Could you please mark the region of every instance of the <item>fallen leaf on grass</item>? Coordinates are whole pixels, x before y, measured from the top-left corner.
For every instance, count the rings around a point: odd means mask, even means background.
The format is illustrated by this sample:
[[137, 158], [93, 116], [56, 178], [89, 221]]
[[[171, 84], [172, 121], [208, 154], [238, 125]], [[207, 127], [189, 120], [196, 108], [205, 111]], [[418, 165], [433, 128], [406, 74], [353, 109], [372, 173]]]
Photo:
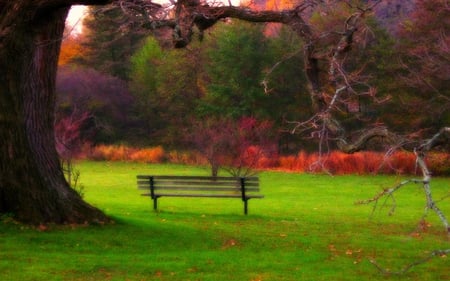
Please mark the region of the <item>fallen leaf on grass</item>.
[[38, 230], [42, 232], [48, 230], [48, 227], [46, 225], [42, 224], [41, 223], [38, 227]]
[[189, 268], [187, 271], [187, 272], [192, 273], [199, 271], [198, 270], [198, 268], [196, 267], [191, 267], [193, 268]]
[[238, 244], [236, 240], [232, 239], [228, 239], [230, 240], [225, 241], [222, 247], [222, 249], [226, 249], [236, 246]]

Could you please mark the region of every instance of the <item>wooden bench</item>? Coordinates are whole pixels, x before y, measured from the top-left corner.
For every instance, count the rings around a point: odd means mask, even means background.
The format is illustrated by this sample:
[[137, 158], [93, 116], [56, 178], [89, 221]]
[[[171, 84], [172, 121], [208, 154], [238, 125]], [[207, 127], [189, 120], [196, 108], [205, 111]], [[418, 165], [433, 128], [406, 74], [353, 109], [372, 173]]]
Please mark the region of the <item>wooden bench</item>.
[[216, 177], [194, 176], [162, 176], [138, 175], [137, 180], [138, 188], [149, 191], [149, 193], [141, 194], [144, 196], [150, 196], [153, 200], [153, 205], [155, 212], [158, 206], [157, 202], [159, 197], [187, 197], [234, 198], [241, 199], [244, 203], [244, 213], [248, 214], [248, 200], [255, 198], [263, 198], [264, 196], [259, 194], [259, 181], [258, 177]]

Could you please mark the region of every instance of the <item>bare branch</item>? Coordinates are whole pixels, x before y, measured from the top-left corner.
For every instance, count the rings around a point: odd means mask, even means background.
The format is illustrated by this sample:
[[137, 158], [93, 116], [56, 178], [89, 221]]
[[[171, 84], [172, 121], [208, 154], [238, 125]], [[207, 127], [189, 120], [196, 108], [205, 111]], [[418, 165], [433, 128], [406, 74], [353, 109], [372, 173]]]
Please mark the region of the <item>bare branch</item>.
[[436, 257], [445, 257], [450, 253], [450, 249], [445, 249], [441, 250], [439, 249], [433, 251], [425, 257], [416, 261], [413, 262], [403, 267], [401, 270], [397, 271], [391, 271], [381, 266], [374, 260], [370, 260], [370, 263], [374, 265], [382, 274], [389, 275], [403, 275], [414, 267], [423, 264]]
[[450, 139], [450, 127], [444, 127], [430, 139], [420, 146], [417, 150], [423, 152], [427, 152], [438, 146], [446, 144], [448, 144]]
[[376, 195], [372, 198], [355, 202], [355, 204], [359, 205], [360, 204], [369, 204], [375, 202], [375, 203], [379, 201], [382, 198], [386, 196], [393, 196], [394, 193], [402, 187], [410, 183], [423, 183], [423, 180], [413, 179], [408, 179], [410, 180], [405, 180], [401, 182], [395, 186], [384, 190]]
[[269, 77], [278, 66], [300, 53], [300, 51], [296, 51], [285, 56], [279, 61], [274, 64], [267, 72], [262, 82], [260, 83], [263, 85], [265, 94], [269, 94], [271, 91], [268, 86], [268, 80], [267, 80]]
[[387, 128], [383, 127], [377, 127], [363, 131], [359, 137], [355, 141], [350, 142], [344, 137], [340, 137], [337, 142], [339, 149], [345, 152], [349, 153], [353, 153], [361, 150], [365, 148], [365, 147], [369, 141], [375, 138], [380, 138], [384, 141], [393, 144], [399, 143], [402, 141], [400, 137], [390, 132]]

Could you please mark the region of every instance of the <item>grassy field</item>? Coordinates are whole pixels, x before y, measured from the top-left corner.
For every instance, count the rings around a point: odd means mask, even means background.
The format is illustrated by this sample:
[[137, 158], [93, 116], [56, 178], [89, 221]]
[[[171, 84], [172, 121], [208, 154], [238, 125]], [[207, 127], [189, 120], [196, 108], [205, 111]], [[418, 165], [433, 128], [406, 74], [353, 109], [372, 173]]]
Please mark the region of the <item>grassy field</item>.
[[[242, 201], [233, 199], [160, 198], [159, 203], [160, 212], [154, 214], [150, 198], [139, 196], [140, 192], [136, 188], [135, 175], [142, 174], [208, 175], [208, 169], [176, 165], [153, 165], [126, 163], [83, 162], [78, 164], [86, 200], [104, 211], [116, 221], [113, 225], [51, 227], [45, 231], [17, 224], [5, 216], [0, 222], [0, 280], [243, 280], [450, 280], [450, 257], [437, 257], [424, 264], [416, 266], [402, 276], [381, 274], [368, 260], [375, 259], [380, 265], [394, 271], [428, 255], [430, 250], [450, 248], [450, 242], [433, 212], [427, 218], [428, 225], [421, 232], [417, 231], [418, 222], [423, 214], [424, 198], [419, 186], [411, 185], [398, 192], [396, 213], [388, 217], [388, 207], [376, 211], [372, 217], [372, 206], [353, 204], [358, 200], [370, 198], [383, 188], [394, 184], [403, 178], [380, 176], [336, 176], [264, 172], [260, 174], [261, 188], [265, 198], [249, 200], [249, 215], [244, 217]], [[436, 198], [444, 197], [449, 191], [450, 179], [439, 178], [432, 182]], [[448, 200], [439, 203], [445, 214], [450, 215], [450, 205]]]

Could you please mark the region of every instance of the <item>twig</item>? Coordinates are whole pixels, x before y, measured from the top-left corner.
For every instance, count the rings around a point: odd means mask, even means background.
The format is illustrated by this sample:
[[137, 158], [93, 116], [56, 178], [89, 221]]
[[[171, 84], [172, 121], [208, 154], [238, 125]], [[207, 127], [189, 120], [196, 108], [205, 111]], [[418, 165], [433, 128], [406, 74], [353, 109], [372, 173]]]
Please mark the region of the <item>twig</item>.
[[450, 253], [450, 249], [445, 249], [443, 250], [439, 249], [433, 251], [427, 256], [421, 259], [415, 261], [409, 264], [408, 264], [398, 271], [391, 271], [381, 266], [374, 260], [373, 259], [369, 260], [371, 264], [373, 264], [382, 274], [389, 275], [403, 275], [414, 267], [418, 265], [423, 264], [435, 257], [446, 257], [446, 255]]

